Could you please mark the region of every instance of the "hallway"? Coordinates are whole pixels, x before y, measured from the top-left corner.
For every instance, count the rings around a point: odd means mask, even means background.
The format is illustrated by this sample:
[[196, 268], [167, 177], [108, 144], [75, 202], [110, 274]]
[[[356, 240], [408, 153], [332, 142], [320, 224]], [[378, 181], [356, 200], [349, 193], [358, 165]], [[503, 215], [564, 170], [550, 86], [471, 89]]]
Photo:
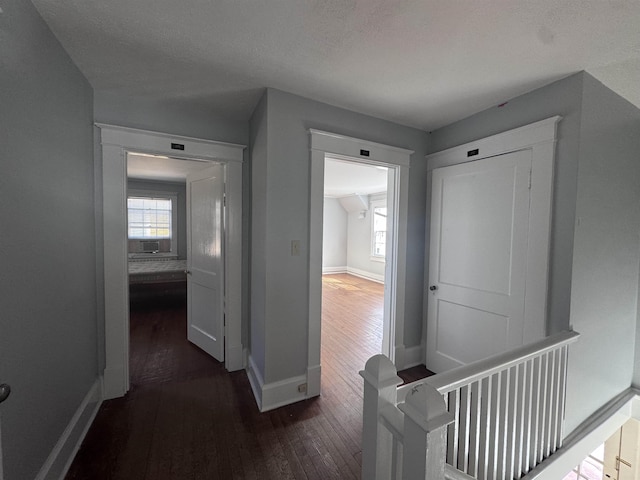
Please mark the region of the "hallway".
[[[356, 479], [360, 478], [361, 438], [362, 381], [358, 374], [367, 358], [378, 351], [381, 340], [382, 285], [346, 275], [324, 276], [322, 359], [322, 396], [262, 414], [258, 412], [245, 372], [227, 373], [223, 366], [186, 341], [186, 310], [180, 305], [140, 308], [131, 312], [131, 390], [125, 398], [105, 401], [65, 479], [154, 479]], [[417, 367], [406, 372], [410, 380], [426, 375], [425, 367]]]

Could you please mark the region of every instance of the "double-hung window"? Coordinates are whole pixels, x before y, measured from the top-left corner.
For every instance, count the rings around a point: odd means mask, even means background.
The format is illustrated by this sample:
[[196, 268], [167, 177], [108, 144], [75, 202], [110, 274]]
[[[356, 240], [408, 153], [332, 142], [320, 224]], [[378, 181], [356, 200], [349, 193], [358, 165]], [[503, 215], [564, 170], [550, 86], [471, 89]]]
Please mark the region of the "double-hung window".
[[127, 201], [128, 215], [128, 226], [129, 252], [135, 254], [177, 254], [177, 195], [151, 192], [134, 192], [129, 193]]

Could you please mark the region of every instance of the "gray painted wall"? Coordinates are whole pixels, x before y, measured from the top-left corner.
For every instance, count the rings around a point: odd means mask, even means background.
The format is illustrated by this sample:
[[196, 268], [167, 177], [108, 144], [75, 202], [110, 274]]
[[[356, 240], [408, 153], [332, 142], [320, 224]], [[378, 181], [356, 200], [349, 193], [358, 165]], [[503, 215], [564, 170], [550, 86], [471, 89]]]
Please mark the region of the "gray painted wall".
[[638, 279], [640, 256], [640, 110], [586, 73], [584, 77], [573, 259], [573, 275], [571, 295], [571, 326], [582, 335], [579, 342], [572, 348], [568, 379], [567, 404], [567, 431], [570, 431], [600, 406], [630, 386], [634, 374], [635, 339], [637, 320]]
[[178, 234], [178, 257], [185, 260], [187, 253], [186, 220], [186, 183], [153, 181], [136, 179], [129, 179], [127, 183], [129, 190], [137, 190], [150, 191], [158, 193], [178, 193], [177, 204], [177, 218], [178, 224], [177, 228]]
[[2, 312], [0, 323], [0, 381], [10, 383], [14, 393], [0, 408], [5, 479], [13, 480], [34, 478], [98, 376], [96, 328], [96, 270], [94, 226], [93, 115], [92, 89], [29, 1], [8, 0], [3, 2], [0, 22], [0, 160], [2, 165], [0, 215], [2, 225], [0, 293]]
[[571, 327], [583, 335], [571, 351], [566, 416], [568, 433], [607, 401], [640, 379], [639, 356], [635, 354], [638, 312], [637, 302], [640, 253], [640, 188], [640, 122], [638, 109], [585, 73], [579, 73], [512, 100], [503, 107], [491, 109], [431, 133], [432, 149], [436, 151], [498, 133], [555, 115], [562, 115], [556, 154], [556, 169], [550, 281], [549, 329], [551, 333]]
[[249, 327], [250, 339], [249, 345], [251, 356], [260, 375], [264, 375], [265, 365], [266, 321], [265, 317], [267, 280], [266, 271], [266, 246], [264, 239], [267, 233], [267, 171], [268, 145], [267, 141], [268, 123], [267, 112], [268, 98], [265, 94], [261, 99], [253, 113], [250, 123], [251, 193], [251, 255], [250, 262], [251, 268], [250, 305], [251, 319]]
[[[252, 302], [251, 306], [252, 354], [256, 346], [253, 341], [254, 326], [265, 330], [265, 362], [263, 376], [267, 383], [305, 374], [307, 365], [308, 273], [307, 265], [309, 238], [309, 128], [315, 128], [415, 150], [412, 160], [409, 190], [409, 222], [407, 287], [405, 307], [406, 316], [405, 343], [410, 346], [419, 344], [421, 335], [426, 163], [424, 157], [427, 147], [424, 132], [268, 88], [267, 93], [267, 115], [254, 116], [251, 130], [267, 128], [267, 155], [254, 155], [252, 160], [253, 196], [252, 268], [264, 273], [264, 296], [253, 296], [253, 289], [262, 288], [259, 276], [252, 274]], [[301, 240], [300, 257], [290, 256], [290, 240]], [[263, 225], [257, 225], [259, 214], [255, 209], [260, 209], [266, 217]], [[256, 176], [265, 175], [264, 179], [257, 180]], [[266, 190], [257, 192], [258, 186]]]
[[197, 103], [191, 102], [178, 103], [154, 100], [138, 97], [130, 97], [97, 90], [94, 97], [94, 109], [96, 122], [199, 138], [215, 140], [248, 145], [248, 123], [244, 121], [238, 121], [220, 117], [216, 112]]
[[556, 152], [556, 160], [551, 247], [550, 291], [548, 317], [548, 331], [552, 333], [567, 329], [569, 325], [571, 278], [577, 178], [583, 75], [577, 74], [511, 100], [502, 107], [496, 107], [482, 112], [431, 133], [430, 153], [442, 150], [499, 133], [560, 114], [563, 118], [558, 127], [558, 140]]
[[323, 268], [338, 267], [347, 267], [347, 213], [342, 206], [337, 198], [324, 197], [323, 224]]

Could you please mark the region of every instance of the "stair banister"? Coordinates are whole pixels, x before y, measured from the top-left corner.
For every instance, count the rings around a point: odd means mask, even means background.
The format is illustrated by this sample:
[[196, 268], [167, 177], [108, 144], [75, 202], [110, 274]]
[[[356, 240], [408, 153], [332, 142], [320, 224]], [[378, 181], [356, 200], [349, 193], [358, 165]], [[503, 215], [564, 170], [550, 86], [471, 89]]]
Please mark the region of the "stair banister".
[[362, 478], [369, 480], [387, 480], [392, 478], [392, 471], [395, 463], [393, 460], [397, 450], [392, 432], [381, 422], [381, 415], [384, 409], [390, 406], [396, 409], [397, 399], [397, 386], [403, 383], [402, 379], [398, 377], [396, 367], [386, 356], [380, 354], [372, 357], [366, 362], [365, 370], [359, 372], [364, 380], [362, 464]]

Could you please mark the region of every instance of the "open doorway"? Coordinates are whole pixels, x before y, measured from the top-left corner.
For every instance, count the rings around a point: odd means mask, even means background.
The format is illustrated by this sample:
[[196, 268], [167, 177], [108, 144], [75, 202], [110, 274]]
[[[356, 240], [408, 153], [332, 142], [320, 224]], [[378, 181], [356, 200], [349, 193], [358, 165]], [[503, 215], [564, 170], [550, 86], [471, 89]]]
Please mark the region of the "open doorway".
[[383, 351], [383, 338], [388, 338], [389, 333], [384, 334], [384, 329], [390, 326], [384, 322], [385, 302], [385, 276], [387, 244], [386, 231], [394, 227], [393, 208], [388, 206], [387, 187], [388, 167], [365, 164], [354, 159], [336, 158], [328, 155], [325, 159], [324, 184], [322, 310], [321, 357], [326, 372], [331, 370], [330, 376], [336, 375], [337, 370], [345, 369], [341, 376], [354, 372], [353, 365], [363, 365], [368, 358]]
[[[387, 199], [394, 223], [386, 232], [386, 250], [384, 276], [384, 291], [385, 299], [382, 351], [402, 370], [407, 363], [407, 350], [404, 345], [404, 305], [406, 262], [409, 164], [412, 151], [323, 131], [310, 129], [310, 220], [309, 243], [309, 321], [307, 383], [307, 397], [319, 395], [321, 380], [321, 347], [323, 224], [325, 162], [327, 158], [361, 162], [374, 166], [387, 167]], [[360, 370], [364, 365], [351, 365], [352, 370]]]
[[[223, 279], [217, 274], [218, 284], [202, 286], [218, 289], [215, 295], [199, 295], [211, 301], [214, 296], [217, 302], [215, 308], [224, 313], [225, 326], [221, 329], [219, 349], [224, 352], [224, 370], [233, 371], [244, 368], [241, 315], [242, 253], [242, 163], [244, 146], [207, 140], [176, 136], [124, 127], [97, 124], [100, 130], [101, 146], [102, 189], [101, 194], [102, 207], [101, 244], [104, 256], [104, 301], [105, 309], [103, 395], [106, 400], [124, 395], [130, 389], [129, 360], [129, 294], [127, 200], [127, 157], [130, 152], [142, 153], [173, 158], [181, 162], [187, 160], [205, 161], [219, 169], [218, 179], [224, 175], [224, 193], [214, 202], [209, 202], [206, 208], [215, 208], [217, 215], [224, 216], [225, 231], [213, 242], [201, 242], [215, 258], [215, 262], [210, 261], [210, 255], [199, 258], [204, 262], [193, 269], [194, 284], [197, 270], [205, 270], [214, 263], [213, 268], [224, 269]], [[203, 329], [200, 323], [188, 319], [189, 330]], [[211, 304], [207, 306], [197, 312], [211, 311]], [[189, 198], [189, 180], [185, 191]], [[205, 345], [197, 345], [206, 350]]]
[[[194, 269], [193, 238], [200, 230], [201, 244], [220, 244], [223, 227], [223, 216], [205, 212], [209, 222], [198, 221], [194, 229], [193, 215], [219, 197], [221, 204], [223, 179], [206, 182], [199, 197], [194, 195], [193, 179], [209, 180], [217, 174], [211, 171], [212, 161], [188, 160], [136, 152], [127, 152], [127, 252], [129, 283], [129, 367], [131, 388], [157, 383], [182, 380], [195, 368], [203, 369], [212, 361], [211, 356], [221, 361], [225, 358], [215, 350], [209, 352], [208, 344], [217, 342], [215, 323], [223, 324], [222, 312], [215, 314], [215, 308], [209, 308], [206, 316], [198, 304], [198, 287], [187, 272]], [[206, 324], [196, 330], [193, 323]], [[201, 317], [194, 321], [199, 312]]]

